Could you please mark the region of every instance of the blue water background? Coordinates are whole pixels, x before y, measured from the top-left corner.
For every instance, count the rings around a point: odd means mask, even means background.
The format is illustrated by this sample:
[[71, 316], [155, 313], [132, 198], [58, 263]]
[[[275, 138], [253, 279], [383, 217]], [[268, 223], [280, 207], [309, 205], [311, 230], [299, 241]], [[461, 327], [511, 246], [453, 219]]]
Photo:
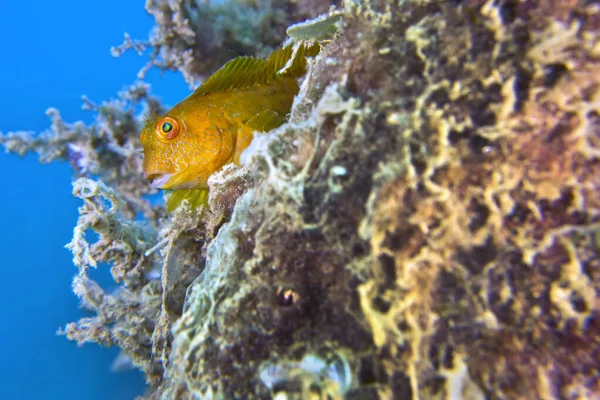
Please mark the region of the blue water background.
[[[72, 255], [63, 246], [70, 241], [81, 201], [71, 196], [71, 171], [66, 163], [39, 164], [34, 155], [21, 158], [0, 151], [0, 169], [2, 173], [2, 186], [0, 200], [0, 260], [1, 276], [0, 303], [2, 310], [0, 321], [0, 377], [3, 399], [130, 399], [144, 392], [143, 375], [136, 371], [115, 374], [109, 367], [119, 351], [90, 344], [80, 347], [55, 333], [59, 327], [84, 315], [71, 289], [71, 281], [76, 269], [72, 263]], [[117, 59], [110, 56], [110, 46], [121, 44], [124, 31], [136, 38], [146, 39], [154, 21], [143, 9], [143, 1], [106, 0], [102, 1], [59, 0], [51, 1], [31, 1], [2, 1], [0, 5], [2, 57], [0, 64], [0, 131], [27, 130], [41, 132], [50, 125], [44, 111], [49, 107], [57, 107], [67, 123], [79, 120], [89, 123], [93, 120], [93, 113], [81, 109], [81, 95], [85, 94], [96, 103], [116, 97], [117, 92], [135, 81], [137, 72], [146, 60], [133, 52]], [[187, 86], [179, 76], [172, 74], [163, 78], [156, 72], [149, 76], [155, 92], [169, 104], [173, 104], [188, 93]], [[98, 274], [107, 274], [106, 269]]]

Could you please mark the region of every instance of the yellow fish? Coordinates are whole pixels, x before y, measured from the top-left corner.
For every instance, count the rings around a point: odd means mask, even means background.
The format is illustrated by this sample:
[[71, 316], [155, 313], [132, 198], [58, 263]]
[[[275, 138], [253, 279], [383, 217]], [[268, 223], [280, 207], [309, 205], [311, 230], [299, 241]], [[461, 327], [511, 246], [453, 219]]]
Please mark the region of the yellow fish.
[[251, 142], [255, 131], [266, 132], [279, 126], [286, 121], [295, 96], [299, 90], [297, 79], [306, 73], [306, 58], [318, 54], [320, 47], [317, 43], [311, 44], [301, 43], [295, 46], [290, 45], [274, 51], [266, 60], [250, 57], [241, 57], [231, 60], [209, 78], [189, 96], [163, 115], [149, 118], [141, 132], [140, 139], [144, 154], [144, 175], [153, 187], [172, 190], [167, 199], [167, 210], [174, 210], [183, 199], [188, 199], [193, 207], [207, 202], [208, 196], [207, 178], [228, 163], [239, 164], [240, 155]]

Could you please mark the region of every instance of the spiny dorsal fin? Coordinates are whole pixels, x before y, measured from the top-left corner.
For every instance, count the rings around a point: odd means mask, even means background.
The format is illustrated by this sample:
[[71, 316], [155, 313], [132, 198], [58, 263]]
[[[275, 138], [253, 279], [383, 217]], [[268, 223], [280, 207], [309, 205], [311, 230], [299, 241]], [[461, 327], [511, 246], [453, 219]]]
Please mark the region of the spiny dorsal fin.
[[[270, 56], [265, 60], [252, 57], [239, 57], [228, 62], [204, 82], [194, 93], [196, 95], [202, 95], [234, 89], [239, 89], [249, 87], [258, 84], [267, 84], [276, 79], [279, 75], [289, 77], [300, 77], [305, 73], [306, 65], [306, 61], [305, 57], [317, 55], [319, 51], [319, 45], [315, 43], [308, 46], [301, 42], [294, 53], [294, 46], [290, 45], [272, 52]], [[285, 67], [292, 56], [295, 56], [291, 64], [280, 75], [280, 70]]]
[[274, 73], [268, 69], [269, 65], [264, 60], [252, 57], [239, 57], [228, 62], [204, 82], [194, 93], [202, 95], [234, 89], [248, 87], [258, 83], [270, 83], [275, 77]]
[[320, 45], [316, 42], [309, 44], [306, 42], [301, 42], [295, 45], [288, 45], [281, 49], [274, 51], [270, 56], [268, 60], [272, 62], [277, 68], [276, 70], [280, 76], [297, 78], [305, 74], [306, 70], [306, 57], [314, 57], [320, 52]]

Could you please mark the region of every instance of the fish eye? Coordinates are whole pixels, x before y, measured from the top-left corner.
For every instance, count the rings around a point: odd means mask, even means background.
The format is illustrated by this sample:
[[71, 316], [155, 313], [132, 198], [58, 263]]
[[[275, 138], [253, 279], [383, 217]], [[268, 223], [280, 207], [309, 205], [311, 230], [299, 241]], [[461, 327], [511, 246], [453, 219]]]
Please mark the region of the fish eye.
[[173, 129], [173, 125], [172, 124], [168, 122], [164, 122], [161, 128], [163, 133], [168, 133]]
[[179, 131], [179, 127], [177, 121], [170, 117], [164, 117], [158, 122], [157, 127], [157, 133], [160, 138], [168, 140], [174, 139], [178, 135]]

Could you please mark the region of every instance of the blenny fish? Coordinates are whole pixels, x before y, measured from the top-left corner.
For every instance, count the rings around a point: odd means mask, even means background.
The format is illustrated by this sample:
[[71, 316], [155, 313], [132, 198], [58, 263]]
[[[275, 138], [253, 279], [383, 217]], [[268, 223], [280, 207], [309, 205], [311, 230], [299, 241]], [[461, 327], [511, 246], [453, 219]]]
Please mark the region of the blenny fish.
[[208, 201], [208, 177], [228, 163], [239, 164], [240, 155], [253, 139], [254, 132], [266, 132], [279, 126], [287, 120], [294, 98], [299, 91], [298, 78], [305, 74], [307, 58], [318, 54], [321, 45], [315, 42], [299, 42], [276, 50], [266, 59], [250, 57], [239, 57], [230, 61], [206, 80], [198, 89], [163, 115], [149, 117], [140, 135], [144, 156], [143, 166], [145, 177], [153, 187], [172, 191], [167, 195], [167, 210], [172, 211], [186, 198], [194, 208]]

